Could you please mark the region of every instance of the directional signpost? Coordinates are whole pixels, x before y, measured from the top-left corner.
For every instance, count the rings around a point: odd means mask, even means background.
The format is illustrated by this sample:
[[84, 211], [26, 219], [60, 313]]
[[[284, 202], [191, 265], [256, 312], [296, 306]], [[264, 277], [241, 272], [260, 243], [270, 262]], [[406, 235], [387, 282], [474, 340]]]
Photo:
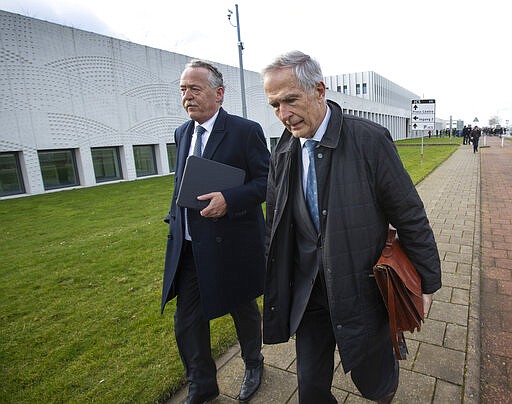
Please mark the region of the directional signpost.
[[435, 99], [424, 99], [420, 100], [411, 100], [411, 124], [413, 130], [422, 130], [422, 131], [435, 129]]
[[[423, 131], [427, 131], [429, 130], [433, 132], [435, 129], [435, 99], [423, 99], [419, 100], [411, 100], [411, 124], [412, 130]], [[421, 148], [421, 157], [423, 160], [423, 134], [421, 137], [422, 141]]]

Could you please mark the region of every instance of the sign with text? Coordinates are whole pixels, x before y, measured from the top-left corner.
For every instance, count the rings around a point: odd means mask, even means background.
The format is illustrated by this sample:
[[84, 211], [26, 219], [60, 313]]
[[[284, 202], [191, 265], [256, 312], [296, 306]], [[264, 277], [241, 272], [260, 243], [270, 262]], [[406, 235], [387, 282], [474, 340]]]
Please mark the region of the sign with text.
[[435, 99], [423, 99], [419, 100], [411, 100], [411, 124], [412, 130], [434, 130], [435, 126]]

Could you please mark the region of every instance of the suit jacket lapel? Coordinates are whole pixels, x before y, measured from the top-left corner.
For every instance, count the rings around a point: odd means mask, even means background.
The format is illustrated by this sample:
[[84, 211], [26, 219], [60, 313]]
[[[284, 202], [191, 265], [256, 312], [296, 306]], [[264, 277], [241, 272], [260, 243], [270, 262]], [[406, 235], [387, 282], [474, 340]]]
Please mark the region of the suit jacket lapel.
[[203, 151], [203, 158], [212, 159], [213, 156], [217, 148], [226, 134], [226, 123], [227, 113], [220, 107], [219, 113], [215, 121], [215, 123], [205, 148]]

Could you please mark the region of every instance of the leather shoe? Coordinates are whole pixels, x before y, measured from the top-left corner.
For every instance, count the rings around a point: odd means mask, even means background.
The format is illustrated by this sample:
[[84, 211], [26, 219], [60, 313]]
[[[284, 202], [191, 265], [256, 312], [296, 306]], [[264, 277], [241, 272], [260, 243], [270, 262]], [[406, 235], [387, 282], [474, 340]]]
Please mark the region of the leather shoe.
[[390, 393], [383, 398], [377, 401], [378, 404], [388, 404], [392, 403], [392, 401], [396, 393], [396, 390]]
[[[381, 399], [376, 402], [379, 404], [391, 404], [398, 388], [399, 380], [398, 376], [397, 379], [393, 388], [391, 392]], [[395, 363], [396, 366], [398, 366], [397, 361]]]
[[246, 368], [244, 377], [238, 398], [240, 402], [245, 402], [249, 401], [251, 397], [255, 394], [259, 387], [261, 383], [262, 376], [263, 370], [263, 361], [258, 367], [254, 368]]
[[201, 394], [189, 394], [184, 404], [202, 404], [206, 402], [212, 401], [214, 399], [219, 396], [219, 392], [218, 390], [213, 392]]

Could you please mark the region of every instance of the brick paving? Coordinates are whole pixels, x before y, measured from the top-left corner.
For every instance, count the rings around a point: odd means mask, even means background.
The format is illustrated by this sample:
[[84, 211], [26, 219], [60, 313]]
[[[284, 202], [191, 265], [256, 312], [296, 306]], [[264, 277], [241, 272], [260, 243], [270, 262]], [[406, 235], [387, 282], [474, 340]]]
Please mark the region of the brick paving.
[[[512, 141], [501, 146], [499, 138], [487, 138], [479, 153], [473, 154], [471, 145], [462, 146], [445, 162], [417, 186], [418, 190], [424, 202], [438, 245], [442, 262], [443, 288], [435, 294], [433, 303], [421, 332], [407, 335], [409, 354], [407, 361], [401, 361], [401, 381], [394, 403], [512, 403], [512, 343], [510, 325], [512, 306], [512, 236], [508, 234], [512, 218]], [[284, 344], [264, 346], [265, 370], [261, 388], [250, 402], [255, 404], [278, 403], [298, 403], [296, 378], [294, 340]], [[213, 404], [236, 403], [243, 372], [238, 346], [234, 346], [218, 360], [218, 377], [221, 394]], [[337, 359], [332, 391], [340, 403], [368, 403], [358, 393], [348, 376], [344, 375]], [[167, 404], [181, 403], [186, 397], [186, 389], [181, 389]], [[480, 353], [480, 340], [483, 346]]]
[[481, 301], [481, 360], [481, 403], [512, 403], [512, 240], [512, 141], [504, 141], [502, 149], [500, 140], [493, 138], [488, 147], [481, 150], [481, 184], [482, 196], [481, 200], [482, 232], [485, 236], [482, 245]]

